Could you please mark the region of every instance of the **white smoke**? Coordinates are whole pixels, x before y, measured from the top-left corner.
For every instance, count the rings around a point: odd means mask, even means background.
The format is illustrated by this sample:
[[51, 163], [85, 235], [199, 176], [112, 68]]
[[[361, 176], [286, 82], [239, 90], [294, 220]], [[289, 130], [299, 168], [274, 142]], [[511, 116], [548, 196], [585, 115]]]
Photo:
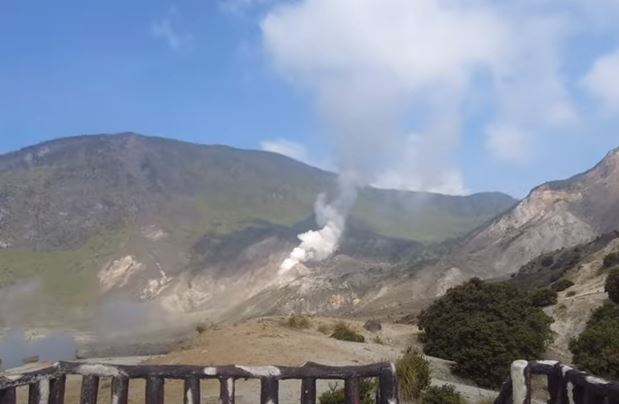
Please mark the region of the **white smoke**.
[[357, 198], [357, 190], [360, 184], [359, 177], [353, 172], [349, 171], [339, 175], [338, 194], [334, 201], [329, 204], [326, 194], [320, 194], [317, 198], [314, 208], [316, 221], [320, 229], [307, 232], [297, 235], [301, 242], [281, 264], [279, 274], [284, 274], [300, 263], [315, 261], [321, 261], [329, 257], [336, 252], [346, 224], [346, 218]]
[[25, 327], [31, 315], [31, 311], [40, 311], [44, 306], [42, 297], [44, 293], [42, 281], [35, 279], [31, 279], [18, 282], [12, 285], [0, 289], [0, 326], [6, 327], [0, 334], [0, 368], [7, 369], [20, 366], [25, 358], [35, 357], [39, 360], [52, 362], [60, 360], [69, 360], [75, 358], [77, 347], [75, 339], [69, 334], [59, 330], [53, 330], [44, 334], [34, 335], [25, 331]]
[[[588, 30], [594, 22], [601, 31], [609, 28], [595, 19], [578, 1], [408, 0], [301, 0], [292, 2], [275, 2], [261, 22], [264, 49], [279, 73], [312, 96], [341, 171], [353, 172], [367, 184], [404, 189], [437, 190], [462, 194], [467, 189], [455, 158], [464, 125], [473, 123], [491, 158], [514, 163], [525, 163], [540, 133], [558, 134], [579, 120], [578, 101], [572, 97], [563, 67], [569, 42], [575, 33]], [[284, 270], [306, 260], [317, 260], [334, 252], [342, 234], [346, 212], [334, 205], [340, 219], [323, 222], [321, 229], [300, 235], [301, 244], [283, 265]], [[610, 10], [610, 0], [596, 0], [600, 7]]]

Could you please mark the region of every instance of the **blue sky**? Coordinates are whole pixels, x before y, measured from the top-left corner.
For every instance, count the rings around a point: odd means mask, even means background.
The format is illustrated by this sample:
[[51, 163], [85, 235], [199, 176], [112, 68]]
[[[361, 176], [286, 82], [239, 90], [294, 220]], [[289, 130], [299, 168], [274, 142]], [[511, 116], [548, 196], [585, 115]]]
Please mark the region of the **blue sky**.
[[610, 149], [619, 146], [619, 29], [611, 22], [619, 17], [619, 5], [613, 0], [593, 0], [584, 7], [575, 0], [463, 1], [420, 0], [416, 5], [404, 0], [315, 0], [279, 1], [261, 0], [166, 1], [152, 0], [60, 1], [0, 0], [0, 151], [8, 151], [48, 139], [70, 135], [130, 131], [203, 143], [219, 143], [245, 148], [276, 150], [325, 167], [360, 170], [368, 182], [390, 187], [413, 188], [459, 193], [498, 190], [520, 197], [540, 182], [566, 177], [591, 167]]

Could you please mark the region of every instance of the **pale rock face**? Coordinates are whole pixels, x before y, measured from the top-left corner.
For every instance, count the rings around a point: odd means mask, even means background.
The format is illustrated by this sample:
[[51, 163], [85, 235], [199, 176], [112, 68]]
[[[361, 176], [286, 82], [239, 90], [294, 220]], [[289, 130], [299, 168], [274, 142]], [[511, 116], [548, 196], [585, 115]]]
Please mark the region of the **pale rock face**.
[[173, 278], [168, 276], [164, 271], [160, 270], [160, 277], [153, 279], [149, 279], [146, 286], [142, 291], [140, 298], [143, 300], [148, 300], [153, 299], [160, 295], [163, 290], [172, 282]]
[[598, 234], [592, 226], [571, 211], [571, 204], [580, 202], [583, 197], [581, 193], [550, 189], [542, 187], [534, 191], [531, 195], [509, 212], [477, 234], [467, 242], [464, 252], [469, 257], [478, 257], [491, 263], [486, 267], [480, 264], [482, 276], [493, 276], [509, 274], [516, 271], [530, 260], [544, 253], [565, 247], [570, 247], [595, 238]]
[[143, 264], [137, 261], [134, 256], [129, 255], [114, 261], [105, 268], [98, 272], [98, 277], [100, 286], [102, 291], [105, 292], [115, 288], [121, 288], [127, 285], [132, 276], [143, 269]]
[[154, 225], [153, 225], [145, 227], [142, 231], [142, 235], [147, 238], [154, 241], [158, 241], [167, 237], [168, 235], [164, 230]]

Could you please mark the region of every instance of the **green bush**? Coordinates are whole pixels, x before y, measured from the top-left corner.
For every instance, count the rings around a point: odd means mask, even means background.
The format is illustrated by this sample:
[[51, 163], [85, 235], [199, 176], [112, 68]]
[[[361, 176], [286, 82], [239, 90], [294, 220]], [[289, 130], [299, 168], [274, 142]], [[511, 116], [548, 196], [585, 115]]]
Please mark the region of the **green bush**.
[[551, 255], [550, 255], [542, 258], [541, 263], [542, 266], [545, 267], [550, 267], [554, 262], [554, 257]]
[[618, 264], [619, 264], [619, 256], [616, 252], [612, 252], [605, 256], [603, 260], [603, 265], [605, 268], [609, 268]]
[[365, 342], [364, 336], [356, 332], [352, 329], [344, 322], [338, 322], [334, 327], [331, 337], [339, 340], [357, 342]]
[[199, 334], [201, 334], [205, 332], [208, 328], [206, 324], [204, 323], [198, 323], [195, 327], [196, 332]]
[[544, 289], [539, 289], [533, 292], [531, 296], [531, 303], [536, 307], [545, 307], [553, 305], [557, 303], [557, 297], [558, 299], [557, 291], [551, 289], [543, 288]]
[[466, 283], [451, 289], [419, 315], [419, 326], [424, 332], [421, 337], [426, 354], [455, 361], [454, 371], [458, 374], [470, 378], [482, 387], [499, 387], [508, 376], [511, 362], [517, 359], [533, 360], [541, 357], [551, 339], [550, 325], [552, 321], [540, 308], [533, 305], [527, 292], [507, 283], [486, 283], [478, 279], [473, 279]]
[[607, 278], [605, 285], [605, 291], [608, 295], [611, 301], [619, 304], [619, 268], [611, 270]]
[[[345, 404], [345, 393], [344, 388], [340, 388], [337, 383], [329, 385], [329, 390], [323, 393], [319, 397], [319, 404]], [[360, 404], [375, 404], [376, 383], [370, 380], [362, 379], [359, 386], [360, 398]]]
[[423, 395], [422, 404], [466, 404], [466, 402], [458, 392], [456, 391], [454, 386], [450, 385], [444, 385], [442, 386], [431, 386], [425, 391]]
[[419, 398], [422, 391], [430, 385], [431, 376], [431, 370], [428, 362], [421, 353], [416, 350], [409, 348], [406, 352], [396, 363], [396, 371], [398, 382], [398, 389], [401, 399], [405, 401], [415, 400]]
[[573, 286], [574, 284], [573, 282], [567, 279], [563, 278], [553, 283], [550, 287], [553, 291], [559, 292], [563, 291]]
[[311, 322], [307, 317], [303, 315], [291, 314], [287, 319], [283, 321], [282, 325], [295, 329], [306, 329], [311, 327]]
[[609, 302], [594, 311], [585, 328], [581, 334], [570, 342], [569, 347], [574, 356], [573, 361], [580, 369], [590, 372], [598, 376], [615, 380], [619, 380], [619, 305]]

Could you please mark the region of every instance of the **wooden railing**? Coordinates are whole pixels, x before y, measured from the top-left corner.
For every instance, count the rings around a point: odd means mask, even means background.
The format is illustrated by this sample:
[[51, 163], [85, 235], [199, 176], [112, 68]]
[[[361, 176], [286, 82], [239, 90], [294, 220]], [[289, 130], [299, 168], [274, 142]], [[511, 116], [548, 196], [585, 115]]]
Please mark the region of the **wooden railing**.
[[398, 404], [394, 366], [390, 362], [364, 366], [331, 367], [310, 362], [301, 367], [268, 366], [260, 367], [252, 367], [235, 365], [212, 367], [176, 365], [141, 365], [131, 366], [100, 364], [65, 362], [60, 362], [50, 367], [20, 374], [10, 373], [0, 373], [0, 404], [16, 404], [17, 388], [28, 385], [28, 403], [33, 404], [63, 404], [65, 400], [65, 385], [67, 375], [78, 375], [82, 377], [80, 404], [96, 404], [99, 391], [99, 382], [101, 378], [111, 378], [111, 404], [126, 404], [128, 400], [129, 383], [131, 379], [146, 379], [145, 402], [149, 404], [164, 404], [165, 379], [184, 380], [184, 395], [173, 403], [197, 404], [201, 403], [201, 394], [200, 381], [204, 379], [219, 380], [219, 404], [233, 404], [235, 400], [235, 380], [240, 379], [257, 379], [261, 380], [260, 404], [277, 404], [279, 400], [279, 380], [297, 379], [301, 381], [301, 404], [316, 404], [316, 380], [321, 379], [334, 379], [344, 380], [346, 404], [359, 404], [360, 380], [366, 378], [378, 379], [376, 402], [380, 404]]
[[547, 377], [548, 399], [547, 404], [619, 404], [619, 383], [610, 382], [587, 374], [555, 361], [515, 361], [511, 368], [511, 379], [504, 384], [495, 404], [530, 404], [532, 399], [532, 390], [531, 375], [543, 375]]

